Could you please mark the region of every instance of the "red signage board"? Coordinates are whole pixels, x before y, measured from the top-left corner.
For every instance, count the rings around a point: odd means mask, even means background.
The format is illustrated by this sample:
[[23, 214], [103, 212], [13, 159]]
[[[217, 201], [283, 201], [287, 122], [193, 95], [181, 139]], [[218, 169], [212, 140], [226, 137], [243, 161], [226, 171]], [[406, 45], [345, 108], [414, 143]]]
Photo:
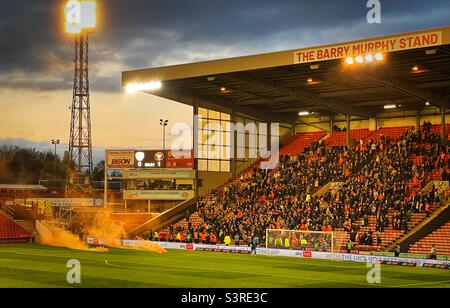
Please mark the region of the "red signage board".
[[167, 151], [166, 163], [166, 167], [169, 168], [186, 168], [193, 169], [194, 167], [194, 154], [193, 150], [188, 150], [174, 151], [168, 150], [170, 151]]
[[312, 252], [310, 251], [303, 251], [303, 257], [306, 258], [311, 258], [312, 256]]

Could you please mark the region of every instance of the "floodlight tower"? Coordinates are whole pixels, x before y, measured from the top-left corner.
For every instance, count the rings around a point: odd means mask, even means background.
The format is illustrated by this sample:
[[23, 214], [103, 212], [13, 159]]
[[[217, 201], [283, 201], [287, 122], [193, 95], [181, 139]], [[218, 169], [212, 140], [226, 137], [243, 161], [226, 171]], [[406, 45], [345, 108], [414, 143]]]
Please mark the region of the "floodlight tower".
[[74, 172], [72, 180], [75, 188], [83, 189], [90, 186], [90, 181], [92, 177], [93, 165], [90, 108], [90, 101], [88, 59], [89, 35], [93, 33], [96, 23], [96, 2], [92, 0], [69, 0], [66, 5], [65, 12], [67, 32], [75, 34], [74, 80], [73, 95], [71, 110], [71, 117], [69, 147], [69, 154], [74, 168]]

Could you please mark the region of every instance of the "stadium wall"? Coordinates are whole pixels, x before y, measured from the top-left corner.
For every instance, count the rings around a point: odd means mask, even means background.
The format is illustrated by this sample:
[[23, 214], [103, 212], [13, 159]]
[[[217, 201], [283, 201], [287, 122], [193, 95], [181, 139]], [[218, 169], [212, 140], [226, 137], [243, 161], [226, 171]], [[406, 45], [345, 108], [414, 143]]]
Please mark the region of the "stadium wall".
[[230, 172], [219, 172], [203, 171], [199, 171], [198, 173], [198, 177], [201, 181], [202, 183], [201, 188], [200, 186], [198, 190], [200, 196], [204, 196], [210, 192], [212, 190], [227, 182], [228, 182], [228, 180], [232, 178], [232, 173]]
[[[181, 201], [177, 200], [178, 201], [170, 200], [127, 200], [127, 209], [137, 212], [145, 213], [149, 211], [149, 203], [150, 205], [150, 213], [161, 213], [175, 207], [180, 204]], [[108, 207], [109, 208], [119, 212], [123, 210], [123, 204], [109, 204]]]

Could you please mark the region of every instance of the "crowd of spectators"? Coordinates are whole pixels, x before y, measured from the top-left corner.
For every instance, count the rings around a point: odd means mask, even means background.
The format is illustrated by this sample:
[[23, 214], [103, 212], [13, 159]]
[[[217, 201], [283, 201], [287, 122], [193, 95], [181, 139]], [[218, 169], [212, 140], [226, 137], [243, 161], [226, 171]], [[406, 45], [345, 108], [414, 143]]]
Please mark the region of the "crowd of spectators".
[[[200, 242], [202, 233], [209, 243], [223, 242], [226, 236], [239, 237], [241, 241], [249, 242], [256, 237], [265, 242], [266, 229], [279, 229], [321, 231], [344, 230], [349, 232], [353, 241], [365, 245], [380, 244], [381, 239], [379, 233], [388, 228], [407, 231], [411, 213], [425, 213], [430, 210], [430, 205], [439, 200], [437, 189], [433, 187], [429, 195], [419, 195], [414, 187], [429, 180], [433, 170], [446, 167], [446, 145], [441, 145], [439, 136], [433, 133], [426, 123], [421, 131], [409, 131], [397, 141], [382, 137], [379, 142], [368, 140], [361, 140], [349, 148], [326, 146], [322, 143], [317, 143], [297, 157], [281, 157], [279, 165], [274, 171], [254, 168], [242, 175], [232, 183], [212, 193], [197, 203], [197, 213], [203, 223], [197, 224], [189, 222], [187, 230], [171, 229], [169, 233], [172, 238], [181, 232], [193, 239], [195, 233]], [[333, 190], [320, 196], [315, 194], [320, 188], [331, 182], [343, 182], [339, 190]], [[376, 216], [376, 225], [369, 226], [369, 216]], [[360, 227], [369, 227], [370, 231], [359, 233]], [[422, 156], [422, 162], [415, 162], [414, 156]], [[378, 235], [375, 239], [374, 230]]]

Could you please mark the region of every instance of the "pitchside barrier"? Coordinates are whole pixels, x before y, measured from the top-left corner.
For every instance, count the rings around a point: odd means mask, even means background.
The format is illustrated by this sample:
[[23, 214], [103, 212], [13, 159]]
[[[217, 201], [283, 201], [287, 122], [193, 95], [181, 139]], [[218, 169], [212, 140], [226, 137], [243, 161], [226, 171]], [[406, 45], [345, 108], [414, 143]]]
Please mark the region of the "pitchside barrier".
[[[256, 248], [256, 254], [261, 255], [303, 258], [309, 259], [332, 260], [366, 263], [375, 263], [424, 267], [430, 267], [450, 269], [450, 261], [434, 260], [415, 258], [399, 258], [387, 256], [382, 256], [336, 253], [319, 251], [276, 249]], [[212, 245], [185, 243], [163, 242], [155, 242], [132, 240], [117, 240], [116, 244], [125, 247], [143, 247], [149, 243], [152, 243], [166, 249], [170, 249], [194, 251], [231, 252], [246, 254], [250, 254], [252, 248], [245, 246], [234, 246]], [[91, 245], [106, 245], [106, 242], [92, 238], [88, 238], [87, 243]]]

